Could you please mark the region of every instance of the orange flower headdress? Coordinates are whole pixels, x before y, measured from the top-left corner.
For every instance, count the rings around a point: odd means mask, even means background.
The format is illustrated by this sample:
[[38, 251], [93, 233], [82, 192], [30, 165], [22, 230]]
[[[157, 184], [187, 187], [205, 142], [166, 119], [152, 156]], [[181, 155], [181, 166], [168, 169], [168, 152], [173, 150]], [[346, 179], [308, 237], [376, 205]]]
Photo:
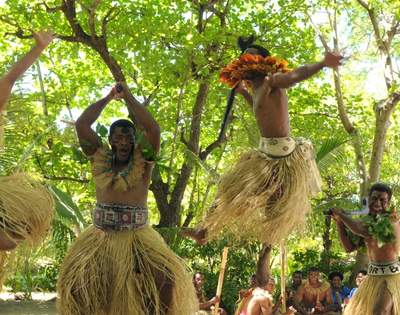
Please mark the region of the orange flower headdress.
[[240, 81], [244, 80], [248, 80], [256, 76], [266, 76], [278, 72], [286, 73], [292, 70], [287, 67], [289, 63], [285, 60], [277, 57], [271, 56], [264, 57], [260, 55], [256, 54], [251, 54], [247, 53], [242, 55], [237, 59], [221, 70], [220, 77], [221, 82], [225, 83], [232, 88], [236, 86]]

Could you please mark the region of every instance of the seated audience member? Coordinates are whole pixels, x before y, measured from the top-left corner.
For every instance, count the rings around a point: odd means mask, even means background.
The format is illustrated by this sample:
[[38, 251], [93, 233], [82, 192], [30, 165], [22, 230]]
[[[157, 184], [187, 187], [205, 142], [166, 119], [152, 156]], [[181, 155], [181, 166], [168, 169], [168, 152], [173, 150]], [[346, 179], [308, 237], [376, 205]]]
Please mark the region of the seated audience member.
[[353, 297], [356, 292], [358, 288], [366, 277], [367, 277], [367, 271], [365, 270], [360, 270], [357, 274], [355, 281], [356, 281], [356, 287], [352, 289], [351, 290], [349, 294], [348, 299], [345, 300], [345, 304], [348, 304], [349, 300]]
[[343, 277], [344, 279], [342, 272], [334, 271], [329, 274], [328, 278], [331, 285], [330, 289], [330, 293], [333, 303], [326, 307], [326, 311], [331, 312], [328, 314], [341, 314], [345, 301], [348, 297], [350, 293], [350, 289], [342, 285]]
[[315, 314], [324, 314], [326, 311], [326, 306], [332, 304], [332, 298], [329, 293], [330, 293], [330, 286], [328, 282], [320, 280], [320, 273], [319, 268], [313, 267], [309, 269], [308, 276], [307, 280], [302, 284], [298, 290], [294, 300], [294, 306], [298, 312], [298, 314], [304, 315]]
[[[193, 278], [193, 282], [196, 292], [197, 297], [199, 302], [199, 310], [201, 310], [196, 313], [196, 315], [203, 315], [212, 314], [212, 311], [214, 307], [214, 305], [220, 301], [219, 297], [215, 296], [209, 300], [206, 299], [203, 288], [205, 279], [203, 274], [199, 272], [196, 272]], [[223, 315], [227, 315], [226, 311], [224, 309], [220, 308], [218, 310], [218, 314]]]
[[287, 294], [287, 305], [290, 306], [294, 305], [294, 299], [298, 290], [303, 283], [302, 274], [302, 272], [300, 271], [296, 271], [292, 273], [291, 283], [287, 286], [286, 290]]

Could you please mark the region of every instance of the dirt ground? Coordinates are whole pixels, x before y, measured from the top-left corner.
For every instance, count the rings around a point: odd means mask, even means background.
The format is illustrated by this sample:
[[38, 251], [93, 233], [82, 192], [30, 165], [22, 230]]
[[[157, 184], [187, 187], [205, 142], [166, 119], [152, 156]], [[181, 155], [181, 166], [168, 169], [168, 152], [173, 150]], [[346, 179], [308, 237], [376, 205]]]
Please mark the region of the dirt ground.
[[56, 305], [55, 301], [46, 301], [48, 302], [40, 301], [0, 301], [0, 314], [3, 315], [56, 315]]

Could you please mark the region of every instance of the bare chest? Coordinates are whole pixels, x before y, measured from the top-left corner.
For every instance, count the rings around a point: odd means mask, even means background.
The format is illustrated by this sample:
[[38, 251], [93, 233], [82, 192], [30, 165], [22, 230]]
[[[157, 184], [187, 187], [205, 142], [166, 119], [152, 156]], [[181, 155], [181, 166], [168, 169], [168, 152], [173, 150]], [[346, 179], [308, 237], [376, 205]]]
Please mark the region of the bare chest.
[[146, 168], [142, 175], [141, 180], [136, 182], [135, 185], [127, 189], [118, 189], [113, 185], [111, 184], [106, 187], [101, 189], [98, 187], [96, 187], [96, 193], [97, 201], [101, 203], [114, 204], [134, 205], [139, 206], [147, 206], [148, 187], [149, 188], [151, 173], [151, 169]]

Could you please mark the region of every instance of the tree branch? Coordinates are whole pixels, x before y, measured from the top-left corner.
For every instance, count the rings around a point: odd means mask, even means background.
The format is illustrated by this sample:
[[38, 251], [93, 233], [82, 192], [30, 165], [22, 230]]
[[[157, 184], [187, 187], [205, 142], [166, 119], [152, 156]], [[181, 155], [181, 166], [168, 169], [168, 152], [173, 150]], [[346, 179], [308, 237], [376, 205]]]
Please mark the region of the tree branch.
[[88, 179], [84, 179], [76, 178], [65, 176], [55, 176], [43, 175], [44, 178], [50, 180], [54, 180], [58, 181], [61, 180], [74, 181], [72, 182], [87, 183], [91, 181]]
[[227, 141], [227, 138], [225, 133], [222, 137], [216, 140], [206, 147], [205, 150], [201, 151], [199, 155], [199, 158], [203, 161], [205, 161], [210, 153], [215, 149], [219, 147]]
[[[361, 180], [360, 187], [360, 195], [365, 196], [368, 180], [365, 163], [364, 154], [362, 150], [362, 141], [360, 135], [358, 131], [350, 120], [348, 116], [345, 104], [342, 90], [341, 85], [341, 81], [340, 74], [338, 69], [333, 69], [333, 74], [335, 90], [335, 95], [340, 119], [345, 130], [350, 136], [352, 141], [352, 145], [354, 149], [356, 157], [356, 167]], [[322, 44], [326, 50], [330, 50], [328, 46], [327, 41], [318, 28], [312, 21], [311, 16], [307, 13], [313, 27], [318, 35], [320, 39]], [[336, 21], [335, 17], [334, 20], [331, 24], [332, 30], [334, 34], [334, 50], [339, 52], [339, 44], [337, 28]]]
[[119, 10], [115, 10], [118, 8], [115, 6], [114, 6], [110, 8], [102, 20], [102, 27], [101, 25], [102, 35], [101, 35], [105, 40], [106, 41], [107, 39], [107, 29], [108, 23], [116, 17], [120, 12]]
[[46, 12], [51, 13], [58, 12], [56, 11], [61, 11], [62, 9], [62, 5], [53, 7], [49, 7], [45, 1], [42, 1], [42, 5], [46, 8]]
[[381, 170], [381, 164], [384, 152], [387, 130], [389, 126], [389, 122], [391, 115], [394, 110], [396, 105], [400, 102], [400, 93], [397, 92], [390, 95], [381, 105], [376, 107], [375, 113], [376, 119], [376, 126], [373, 145], [371, 156], [370, 169], [369, 167], [370, 181], [373, 182], [378, 181], [380, 176]]
[[[357, 0], [360, 5], [366, 10], [370, 18], [371, 23], [373, 28], [374, 34], [375, 39], [380, 52], [384, 56], [385, 62], [385, 67], [387, 71], [385, 71], [385, 81], [387, 89], [390, 90], [394, 80], [392, 60], [390, 52], [391, 39], [388, 33], [388, 39], [386, 42], [380, 32], [379, 27], [379, 22], [378, 22], [374, 8], [369, 7], [369, 5], [362, 0]], [[390, 31], [396, 32], [398, 22], [392, 22], [392, 26]]]
[[70, 26], [78, 41], [85, 43], [88, 45], [93, 47], [93, 45], [91, 41], [90, 40], [90, 36], [86, 33], [78, 22], [76, 17], [76, 13], [75, 0], [64, 0], [61, 10], [66, 18]]

